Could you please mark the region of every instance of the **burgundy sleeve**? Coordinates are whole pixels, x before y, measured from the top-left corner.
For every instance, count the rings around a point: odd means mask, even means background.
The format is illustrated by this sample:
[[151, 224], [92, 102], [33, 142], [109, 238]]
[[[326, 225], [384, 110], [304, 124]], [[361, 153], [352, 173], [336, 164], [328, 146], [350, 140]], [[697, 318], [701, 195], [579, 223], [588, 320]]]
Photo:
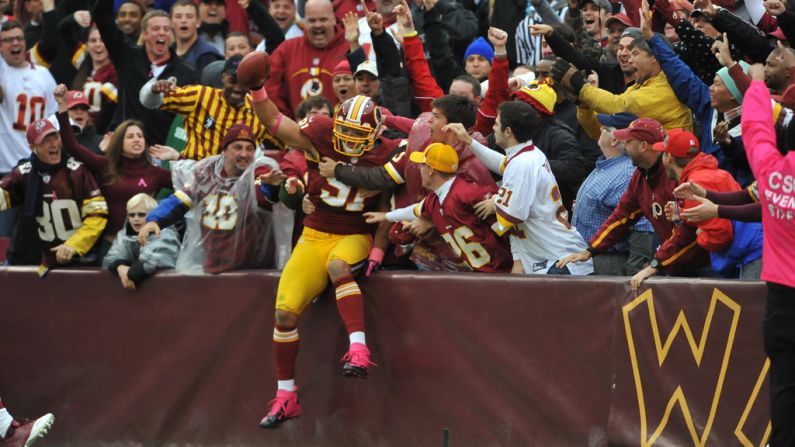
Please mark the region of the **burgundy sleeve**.
[[746, 222], [761, 222], [762, 218], [762, 210], [761, 203], [755, 202], [742, 205], [718, 205], [718, 217], [728, 219]]
[[707, 192], [706, 198], [716, 204], [721, 205], [741, 205], [750, 204], [754, 202], [752, 197], [749, 194], [747, 190], [727, 192], [706, 191]]

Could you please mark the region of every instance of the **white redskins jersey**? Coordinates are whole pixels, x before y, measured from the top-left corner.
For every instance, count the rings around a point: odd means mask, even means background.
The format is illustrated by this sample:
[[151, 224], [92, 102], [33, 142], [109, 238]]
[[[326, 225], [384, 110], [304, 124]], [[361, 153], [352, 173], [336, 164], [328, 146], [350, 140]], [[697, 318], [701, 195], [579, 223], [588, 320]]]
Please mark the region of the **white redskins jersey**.
[[[513, 260], [521, 260], [525, 273], [530, 274], [545, 274], [554, 263], [568, 255], [585, 251], [588, 247], [582, 237], [568, 221], [568, 213], [562, 203], [558, 186], [545, 155], [530, 142], [523, 146], [517, 146], [508, 150], [502, 166], [503, 178], [496, 202], [498, 220], [495, 230], [498, 234], [506, 233], [513, 223], [513, 230], [510, 235], [510, 241]], [[593, 264], [590, 260], [586, 262], [568, 264], [569, 271], [575, 275], [586, 275], [593, 272]]]
[[27, 126], [37, 120], [54, 114], [57, 110], [57, 104], [54, 98], [53, 92], [56, 85], [54, 78], [46, 68], [28, 63], [24, 68], [9, 67], [4, 60], [0, 57], [0, 83], [3, 89], [5, 97], [0, 107], [0, 172], [11, 172], [19, 160], [30, 156], [30, 150], [26, 137]]

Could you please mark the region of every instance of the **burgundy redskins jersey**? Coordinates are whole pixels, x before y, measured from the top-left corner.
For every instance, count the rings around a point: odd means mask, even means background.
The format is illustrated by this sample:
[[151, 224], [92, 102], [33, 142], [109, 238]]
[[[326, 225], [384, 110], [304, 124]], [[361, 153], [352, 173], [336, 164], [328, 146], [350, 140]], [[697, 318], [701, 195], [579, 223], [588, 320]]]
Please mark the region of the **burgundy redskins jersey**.
[[306, 118], [299, 123], [302, 132], [312, 143], [314, 150], [306, 153], [308, 165], [308, 183], [306, 191], [310, 200], [316, 208], [313, 213], [305, 217], [304, 225], [313, 229], [332, 234], [371, 234], [375, 226], [365, 222], [363, 212], [376, 210], [379, 197], [366, 195], [356, 187], [351, 187], [333, 178], [324, 178], [319, 172], [318, 163], [324, 156], [335, 160], [366, 167], [381, 166], [391, 157], [394, 150], [398, 148], [400, 141], [380, 138], [372, 150], [364, 153], [362, 157], [349, 157], [334, 150], [332, 141], [333, 119], [322, 115], [315, 115]]
[[[394, 156], [390, 161], [382, 166], [397, 184], [405, 186], [397, 189], [395, 196], [396, 207], [402, 207], [419, 202], [430, 192], [423, 187], [418, 165], [409, 161], [410, 152], [423, 151], [431, 141], [431, 132], [429, 120], [430, 113], [423, 113], [417, 118], [409, 133], [407, 150]], [[455, 271], [468, 270], [467, 264], [454, 261], [459, 258], [438, 235], [433, 234], [427, 237], [418, 240], [411, 253], [411, 260], [415, 263], [431, 270]], [[480, 185], [487, 185], [496, 191], [497, 187], [489, 171], [477, 158], [468, 147], [462, 144], [458, 144], [454, 147], [459, 155], [459, 167], [458, 176]], [[480, 141], [482, 137], [479, 133], [472, 136]]]
[[[254, 164], [238, 178], [227, 177], [223, 171], [223, 156], [208, 157], [196, 167], [192, 184], [174, 194], [188, 206], [198, 205], [195, 218], [199, 219], [201, 243], [204, 253], [203, 268], [206, 273], [218, 273], [236, 269], [272, 267], [273, 252], [271, 208], [272, 202], [266, 198], [261, 189], [258, 177], [271, 171], [272, 167], [259, 161]], [[187, 245], [183, 250], [191, 248]]]
[[481, 272], [510, 272], [513, 262], [508, 240], [498, 236], [490, 228], [497, 220], [493, 215], [486, 220], [482, 220], [475, 214], [474, 205], [484, 200], [497, 192], [496, 185], [482, 185], [468, 181], [460, 177], [455, 177], [443, 202], [433, 191], [419, 204], [415, 214], [431, 219], [440, 235], [461, 263], [465, 263], [470, 269]]
[[[69, 241], [69, 245], [77, 251], [78, 255], [82, 255], [90, 250], [104, 228], [108, 213], [107, 204], [92, 174], [79, 161], [69, 158], [64, 168], [51, 173], [41, 174], [42, 213], [35, 218], [38, 225], [38, 238], [42, 256], [42, 266], [56, 265], [55, 256], [50, 249]], [[31, 161], [27, 161], [14, 169], [11, 174], [0, 181], [0, 210], [24, 205], [26, 190], [33, 174]], [[86, 227], [82, 234], [78, 232], [91, 218], [96, 222], [91, 222], [92, 229]]]

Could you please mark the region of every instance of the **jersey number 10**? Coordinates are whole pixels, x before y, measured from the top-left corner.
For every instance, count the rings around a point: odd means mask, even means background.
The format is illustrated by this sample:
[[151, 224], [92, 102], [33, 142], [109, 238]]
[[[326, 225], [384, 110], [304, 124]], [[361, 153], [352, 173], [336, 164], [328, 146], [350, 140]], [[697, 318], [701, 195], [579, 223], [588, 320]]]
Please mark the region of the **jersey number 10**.
[[15, 121], [13, 124], [13, 128], [17, 130], [26, 131], [28, 126], [37, 120], [43, 118], [45, 106], [45, 98], [40, 96], [34, 96], [28, 97], [28, 95], [24, 93], [20, 93], [16, 98], [17, 108], [17, 116]]

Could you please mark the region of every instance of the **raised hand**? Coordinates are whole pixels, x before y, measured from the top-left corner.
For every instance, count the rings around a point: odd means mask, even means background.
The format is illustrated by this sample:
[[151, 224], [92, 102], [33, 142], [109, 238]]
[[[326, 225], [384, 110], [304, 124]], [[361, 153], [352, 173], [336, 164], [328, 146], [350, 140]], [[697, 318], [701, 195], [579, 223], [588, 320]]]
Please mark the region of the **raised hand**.
[[461, 123], [452, 123], [444, 126], [441, 130], [445, 133], [451, 133], [455, 135], [459, 142], [463, 143], [468, 145], [472, 143], [473, 139], [468, 133], [466, 129]]
[[68, 92], [68, 88], [63, 84], [58, 84], [55, 88], [53, 92], [55, 99], [60, 111], [63, 112], [67, 110], [67, 99], [66, 97]]
[[723, 36], [722, 40], [716, 40], [713, 44], [711, 49], [717, 59], [722, 66], [727, 67], [731, 67], [734, 63], [730, 50], [730, 45], [727, 34], [723, 32]]
[[490, 27], [488, 31], [488, 38], [490, 42], [494, 48], [495, 53], [500, 54], [505, 54], [506, 50], [507, 40], [508, 34], [504, 31], [498, 28]]
[[250, 0], [238, 0], [238, 3], [243, 10], [246, 10], [250, 4]]
[[403, 34], [413, 33], [415, 29], [412, 16], [411, 11], [405, 0], [400, 0], [400, 4], [393, 9], [393, 13], [397, 14], [397, 18], [398, 24], [403, 28]]
[[640, 20], [640, 28], [644, 39], [649, 40], [653, 38], [653, 32], [651, 26], [652, 19], [651, 16], [651, 12], [648, 4], [648, 0], [642, 0], [641, 4], [641, 8], [639, 12]]
[[758, 80], [765, 81], [765, 76], [764, 65], [757, 63], [750, 66], [748, 73], [749, 77], [753, 80]]
[[786, 3], [780, 0], [768, 0], [763, 2], [766, 12], [771, 15], [777, 17], [783, 14], [786, 10]]
[[367, 23], [371, 30], [371, 35], [381, 35], [384, 31], [384, 22], [383, 17], [380, 13], [374, 12], [368, 12], [366, 16]]
[[357, 14], [353, 12], [348, 12], [344, 17], [342, 21], [344, 26], [344, 33], [346, 41], [348, 41], [352, 48], [353, 49], [354, 44], [358, 49], [358, 42], [360, 35], [358, 24], [359, 19]]

